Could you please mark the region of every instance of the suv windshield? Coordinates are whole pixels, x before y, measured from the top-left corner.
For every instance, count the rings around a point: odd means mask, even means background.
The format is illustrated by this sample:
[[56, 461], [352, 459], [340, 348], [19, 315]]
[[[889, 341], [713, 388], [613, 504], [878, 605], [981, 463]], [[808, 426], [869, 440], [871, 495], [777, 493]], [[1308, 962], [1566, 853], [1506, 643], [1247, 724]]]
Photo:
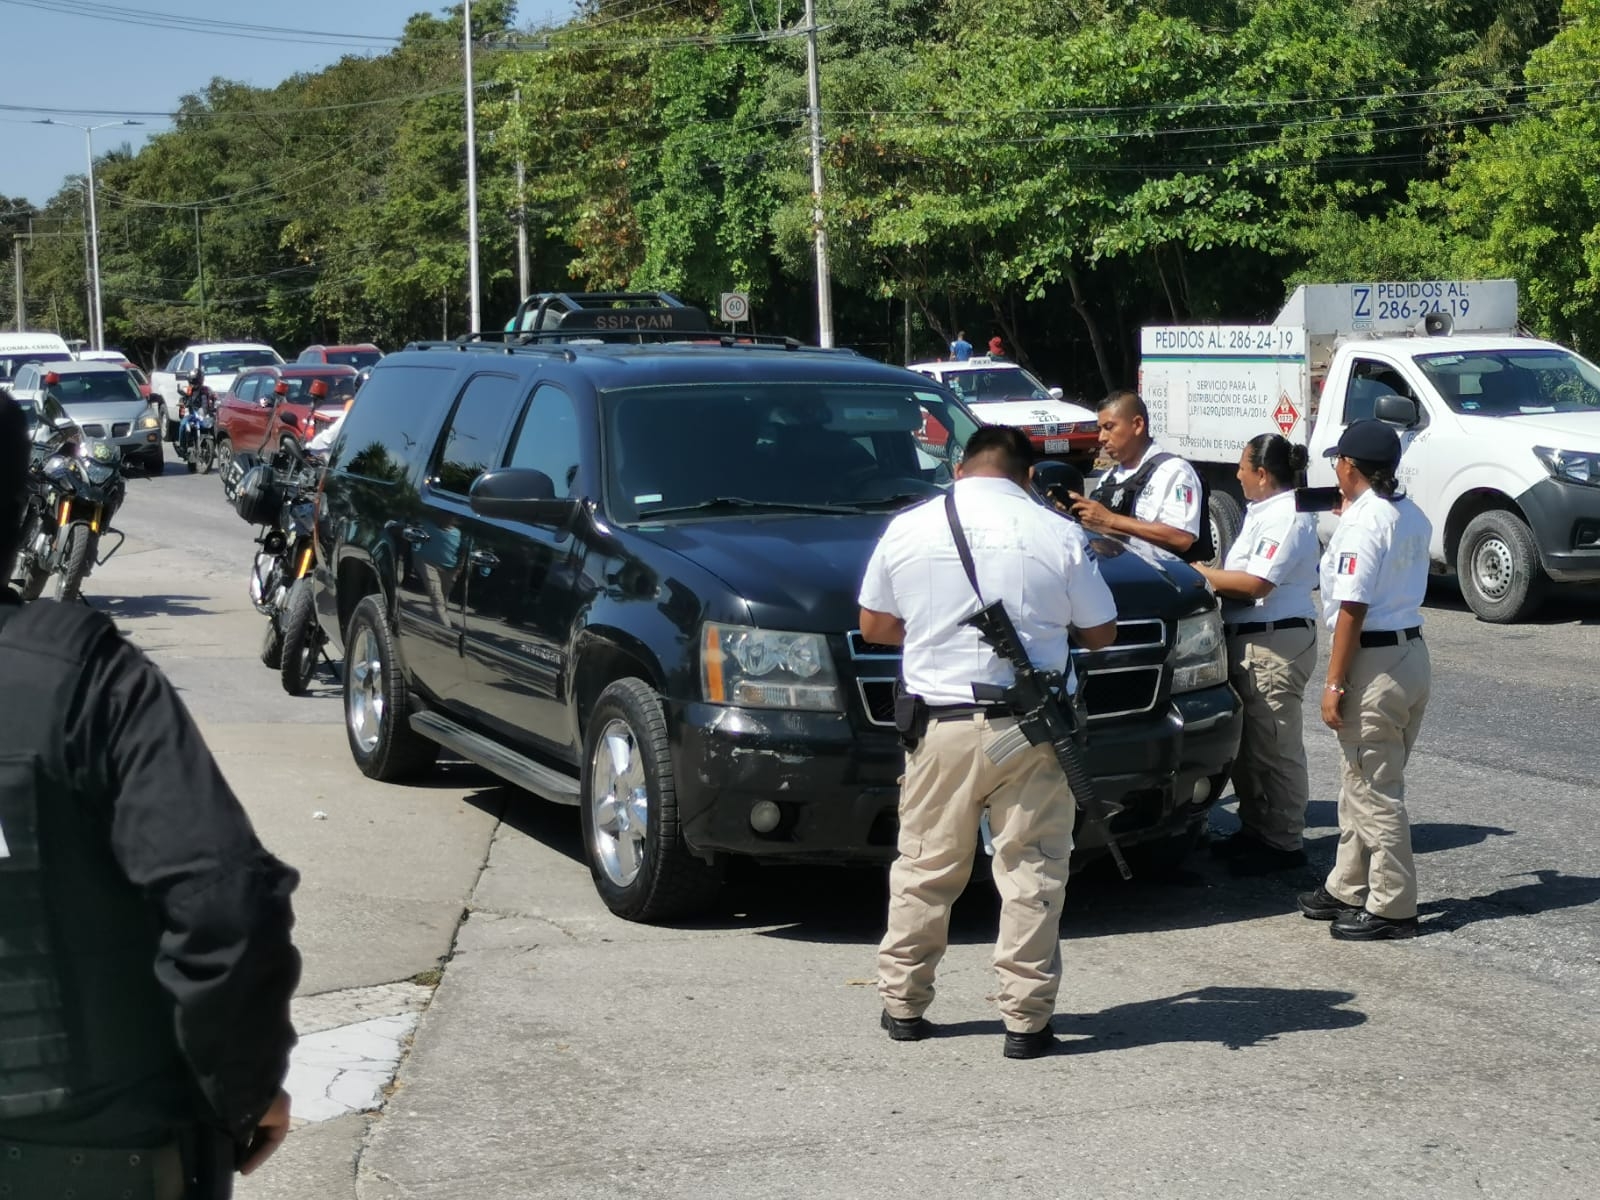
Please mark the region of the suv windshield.
[[142, 402], [143, 398], [138, 388], [126, 371], [119, 370], [62, 374], [50, 389], [51, 393], [65, 405]]
[[946, 371], [942, 381], [968, 405], [1014, 401], [1050, 402], [1054, 399], [1044, 385], [1028, 371], [1018, 367]]
[[1456, 352], [1417, 356], [1417, 363], [1454, 412], [1480, 416], [1507, 416], [1600, 411], [1600, 369], [1574, 354], [1561, 349], [1533, 349]]
[[328, 351], [325, 357], [327, 363], [332, 364], [351, 366], [360, 369], [374, 365], [383, 357], [381, 353], [376, 351]]
[[281, 361], [271, 350], [231, 350], [204, 353], [200, 354], [200, 365], [205, 374], [235, 374], [246, 367], [276, 365]]
[[895, 385], [808, 382], [802, 383], [723, 383], [615, 390], [602, 395], [608, 513], [618, 522], [629, 523], [661, 516], [713, 519], [734, 511], [884, 511], [936, 493], [949, 482], [961, 448], [977, 426], [971, 416], [938, 392]]

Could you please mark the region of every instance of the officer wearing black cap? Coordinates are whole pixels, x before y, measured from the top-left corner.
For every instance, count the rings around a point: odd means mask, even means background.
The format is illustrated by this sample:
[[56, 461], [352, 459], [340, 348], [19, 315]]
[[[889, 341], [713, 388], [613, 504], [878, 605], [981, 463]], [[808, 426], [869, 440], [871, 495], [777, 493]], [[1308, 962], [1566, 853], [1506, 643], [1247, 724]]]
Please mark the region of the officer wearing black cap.
[[[288, 1010], [301, 965], [291, 941], [290, 895], [299, 877], [263, 849], [172, 685], [100, 614], [86, 606], [40, 601], [24, 606], [9, 588], [0, 588], [0, 960], [0, 1195], [19, 1200], [192, 1200], [230, 1196], [234, 1170], [251, 1171], [281, 1143], [289, 1124], [289, 1098], [281, 1089], [294, 1037]], [[24, 412], [0, 389], [0, 582], [10, 579], [24, 502], [29, 449]]]
[[1331, 451], [1342, 500], [1339, 523], [1321, 561], [1320, 585], [1325, 621], [1333, 635], [1321, 708], [1324, 722], [1337, 733], [1343, 760], [1339, 811], [1340, 834], [1335, 865], [1321, 887], [1298, 896], [1299, 907], [1307, 918], [1331, 921], [1332, 936], [1350, 941], [1412, 937], [1417, 931], [1417, 885], [1405, 799], [1404, 770], [1421, 726], [1430, 688], [1431, 668], [1419, 615], [1429, 569], [1430, 522], [1397, 486], [1401, 444], [1393, 427], [1375, 420], [1352, 422]]

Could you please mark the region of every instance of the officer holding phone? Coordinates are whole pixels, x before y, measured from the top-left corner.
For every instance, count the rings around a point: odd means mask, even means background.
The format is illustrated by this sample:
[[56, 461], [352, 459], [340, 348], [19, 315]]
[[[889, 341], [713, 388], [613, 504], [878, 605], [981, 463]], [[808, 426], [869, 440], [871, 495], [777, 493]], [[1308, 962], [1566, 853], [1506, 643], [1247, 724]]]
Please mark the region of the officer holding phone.
[[1408, 938], [1417, 933], [1417, 886], [1405, 798], [1404, 770], [1421, 726], [1430, 691], [1431, 667], [1420, 615], [1429, 566], [1430, 522], [1397, 485], [1401, 447], [1396, 430], [1378, 420], [1352, 422], [1330, 452], [1344, 503], [1338, 526], [1322, 559], [1320, 576], [1324, 618], [1333, 636], [1321, 706], [1323, 721], [1337, 733], [1344, 764], [1338, 810], [1340, 831], [1336, 862], [1323, 885], [1298, 897], [1299, 909], [1310, 919], [1331, 921], [1332, 936], [1345, 940]]
[[1309, 787], [1302, 728], [1303, 697], [1316, 660], [1316, 608], [1312, 593], [1317, 583], [1319, 547], [1314, 516], [1296, 510], [1295, 485], [1302, 479], [1308, 451], [1277, 434], [1263, 434], [1246, 444], [1236, 474], [1248, 504], [1242, 528], [1220, 569], [1194, 564], [1220, 598], [1228, 639], [1230, 679], [1243, 704], [1244, 727], [1232, 777], [1239, 802], [1240, 831], [1212, 847], [1235, 875], [1261, 875], [1306, 864], [1302, 840]]

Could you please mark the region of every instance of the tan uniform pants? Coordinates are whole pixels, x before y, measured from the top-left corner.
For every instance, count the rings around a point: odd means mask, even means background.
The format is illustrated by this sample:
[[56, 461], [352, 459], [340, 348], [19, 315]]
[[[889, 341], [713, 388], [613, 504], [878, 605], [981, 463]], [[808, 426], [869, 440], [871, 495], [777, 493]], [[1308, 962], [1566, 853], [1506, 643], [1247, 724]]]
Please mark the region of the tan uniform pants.
[[1404, 801], [1404, 769], [1421, 726], [1430, 689], [1431, 665], [1426, 645], [1421, 638], [1395, 646], [1358, 649], [1350, 668], [1342, 714], [1345, 727], [1338, 733], [1343, 762], [1338, 814], [1340, 833], [1335, 864], [1324, 885], [1328, 892], [1343, 903], [1365, 907], [1375, 915], [1397, 920], [1417, 916], [1417, 888], [1408, 817]]
[[998, 767], [983, 753], [986, 744], [1013, 721], [976, 716], [931, 721], [923, 742], [908, 755], [899, 808], [899, 856], [891, 868], [888, 928], [879, 950], [879, 990], [889, 1015], [904, 1019], [919, 1017], [933, 1000], [935, 971], [946, 949], [951, 907], [968, 882], [978, 844], [980, 815], [987, 805], [994, 848], [993, 875], [1002, 904], [994, 964], [1000, 982], [998, 1005], [1008, 1031], [1031, 1032], [1044, 1028], [1053, 1013], [1061, 974], [1059, 927], [1076, 805], [1050, 746], [1027, 747]]
[[1309, 787], [1302, 718], [1304, 693], [1317, 656], [1316, 629], [1289, 627], [1231, 637], [1228, 642], [1231, 681], [1243, 704], [1243, 733], [1232, 775], [1239, 802], [1239, 816], [1244, 829], [1267, 845], [1286, 852], [1301, 849]]

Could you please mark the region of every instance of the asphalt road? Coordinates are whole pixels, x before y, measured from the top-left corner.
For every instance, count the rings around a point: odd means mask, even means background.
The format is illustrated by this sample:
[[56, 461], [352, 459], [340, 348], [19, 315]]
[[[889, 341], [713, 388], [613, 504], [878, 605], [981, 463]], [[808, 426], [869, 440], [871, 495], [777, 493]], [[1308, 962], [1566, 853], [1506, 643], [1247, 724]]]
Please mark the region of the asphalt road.
[[[1600, 599], [1562, 593], [1535, 623], [1506, 629], [1477, 622], [1447, 584], [1435, 588], [1425, 614], [1435, 688], [1408, 780], [1426, 935], [1411, 943], [1350, 947], [1292, 912], [1292, 896], [1332, 860], [1337, 768], [1332, 734], [1310, 725], [1312, 869], [1295, 878], [1238, 882], [1201, 856], [1177, 879], [1123, 883], [1108, 871], [1085, 871], [1069, 888], [1061, 1014], [1070, 1052], [1030, 1065], [1001, 1061], [988, 961], [996, 908], [991, 887], [976, 882], [958, 908], [934, 1016], [946, 1029], [933, 1043], [890, 1045], [877, 1030], [871, 956], [882, 922], [882, 872], [740, 870], [717, 913], [684, 928], [650, 929], [614, 921], [597, 901], [582, 862], [576, 817], [458, 766], [427, 788], [390, 788], [365, 781], [348, 761], [332, 677], [292, 700], [254, 659], [261, 621], [244, 598], [252, 532], [223, 504], [217, 480], [169, 471], [133, 485], [121, 521], [130, 542], [85, 588], [178, 680], [269, 845], [305, 873], [299, 904], [307, 993], [408, 979], [449, 958], [384, 1115], [304, 1128], [243, 1196], [862, 1196], [906, 1191], [962, 1197], [999, 1188], [1023, 1196], [1299, 1196], [1354, 1187], [1400, 1196], [1523, 1195], [1587, 1200], [1600, 1192], [1600, 1107], [1594, 1082], [1600, 1050], [1600, 789], [1591, 766], [1600, 713]], [[1235, 824], [1227, 804], [1212, 819], [1219, 833]]]

